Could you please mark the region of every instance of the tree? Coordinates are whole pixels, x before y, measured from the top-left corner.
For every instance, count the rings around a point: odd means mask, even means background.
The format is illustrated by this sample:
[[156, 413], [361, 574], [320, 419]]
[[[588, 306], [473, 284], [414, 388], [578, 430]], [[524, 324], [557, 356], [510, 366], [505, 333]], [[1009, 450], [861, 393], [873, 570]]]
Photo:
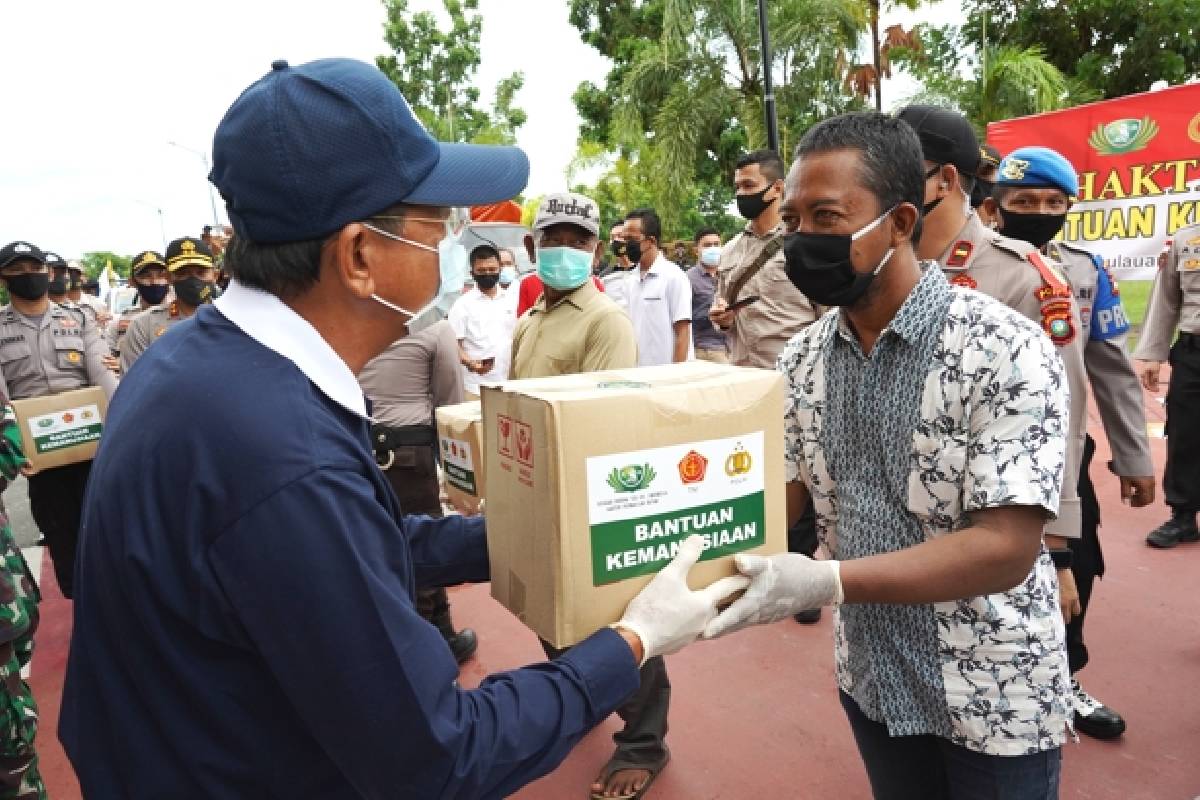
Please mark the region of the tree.
[[1155, 81], [1164, 80], [1177, 85], [1200, 75], [1200, 4], [1193, 0], [975, 0], [963, 0], [969, 19], [963, 30], [967, 41], [977, 47], [985, 43], [1027, 50], [1039, 46], [1047, 61], [1098, 98], [1112, 98], [1148, 90]]
[[[748, 150], [766, 146], [762, 76], [756, 4], [742, 0], [616, 0], [572, 0], [571, 19], [586, 40], [615, 62], [603, 89], [584, 83], [574, 97], [583, 120], [581, 154], [594, 143], [615, 154], [610, 163], [623, 171], [606, 174], [608, 189], [649, 197], [662, 216], [669, 238], [688, 235], [703, 223], [729, 230], [738, 224], [724, 212], [733, 197], [731, 178], [736, 158]], [[776, 0], [769, 5], [768, 20], [772, 36], [775, 93], [778, 101], [781, 150], [786, 156], [807, 127], [822, 118], [862, 105], [840, 91], [847, 50], [854, 47], [866, 26], [859, 0]], [[618, 189], [626, 179], [645, 179], [646, 185]]]
[[111, 263], [114, 270], [121, 277], [127, 279], [129, 275], [132, 257], [119, 255], [108, 251], [96, 251], [84, 253], [80, 260], [86, 278], [90, 280], [97, 279], [107, 264]]
[[491, 112], [480, 107], [480, 92], [474, 81], [480, 62], [479, 45], [482, 21], [478, 11], [478, 0], [442, 0], [451, 23], [448, 31], [441, 30], [434, 14], [426, 11], [413, 14], [408, 11], [408, 0], [382, 0], [387, 12], [383, 38], [393, 53], [377, 57], [376, 64], [397, 86], [421, 121], [435, 138], [442, 141], [514, 144], [516, 131], [526, 122], [526, 113], [514, 105], [515, 96], [523, 86], [524, 74], [516, 72], [498, 83]]

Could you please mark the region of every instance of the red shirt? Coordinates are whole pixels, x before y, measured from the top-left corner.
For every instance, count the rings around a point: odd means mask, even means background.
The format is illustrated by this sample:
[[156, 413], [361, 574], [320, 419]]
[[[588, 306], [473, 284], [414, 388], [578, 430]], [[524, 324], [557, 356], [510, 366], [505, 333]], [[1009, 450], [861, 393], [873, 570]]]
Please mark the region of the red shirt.
[[[521, 280], [520, 284], [516, 314], [518, 318], [534, 305], [543, 292], [543, 284], [535, 271], [529, 274]], [[592, 276], [593, 283], [602, 293], [605, 287], [598, 278]]]

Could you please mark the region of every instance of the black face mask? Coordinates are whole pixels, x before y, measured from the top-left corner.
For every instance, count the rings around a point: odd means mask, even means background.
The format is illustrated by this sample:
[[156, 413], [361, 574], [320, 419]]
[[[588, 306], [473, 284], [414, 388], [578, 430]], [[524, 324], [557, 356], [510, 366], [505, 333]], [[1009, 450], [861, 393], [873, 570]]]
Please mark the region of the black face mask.
[[642, 255], [641, 242], [626, 242], [626, 255], [630, 260], [636, 264], [641, 260]]
[[611, 249], [614, 255], [618, 257], [618, 258], [626, 255], [627, 251], [627, 247], [624, 241], [613, 240], [610, 244]]
[[47, 285], [47, 289], [50, 294], [55, 296], [66, 295], [68, 288], [68, 282], [66, 276], [60, 276], [48, 281]]
[[821, 234], [798, 232], [784, 236], [785, 272], [797, 289], [812, 301], [823, 306], [852, 306], [864, 296], [876, 276], [890, 259], [894, 251], [890, 249], [872, 273], [860, 273], [854, 270], [851, 258], [851, 249], [854, 241], [874, 229], [887, 215], [889, 211], [852, 235], [840, 234]]
[[1039, 248], [1048, 243], [1062, 228], [1065, 222], [1066, 214], [1019, 213], [999, 208], [1002, 225], [999, 232], [1006, 237], [1025, 241]]
[[[935, 210], [940, 204], [944, 198], [938, 198], [924, 205], [922, 210], [923, 216], [927, 216]], [[940, 171], [943, 165], [937, 165], [925, 174], [925, 181], [927, 181]]]
[[767, 192], [771, 190], [773, 185], [769, 185], [761, 191], [753, 194], [737, 194], [736, 199], [737, 207], [740, 215], [749, 220], [756, 219], [775, 201], [775, 197], [768, 201], [764, 199]]
[[29, 273], [8, 277], [4, 279], [10, 294], [27, 301], [37, 301], [47, 294], [49, 283], [49, 273], [43, 272], [41, 273]]
[[972, 190], [970, 199], [972, 208], [978, 209], [982, 204], [984, 200], [991, 196], [994, 190], [995, 186], [994, 182], [976, 178], [974, 186]]
[[500, 277], [498, 273], [488, 274], [478, 274], [472, 273], [472, 277], [477, 287], [483, 290], [489, 290], [495, 287], [498, 283]]
[[137, 284], [136, 288], [141, 299], [149, 305], [157, 305], [163, 302], [170, 288], [167, 284], [151, 284], [149, 285]]
[[82, 290], [82, 281], [78, 278], [72, 276], [69, 281], [68, 285], [68, 289], [71, 291]]
[[177, 299], [188, 306], [196, 307], [210, 301], [213, 295], [214, 284], [210, 281], [204, 281], [197, 277], [190, 277], [177, 281], [173, 285]]

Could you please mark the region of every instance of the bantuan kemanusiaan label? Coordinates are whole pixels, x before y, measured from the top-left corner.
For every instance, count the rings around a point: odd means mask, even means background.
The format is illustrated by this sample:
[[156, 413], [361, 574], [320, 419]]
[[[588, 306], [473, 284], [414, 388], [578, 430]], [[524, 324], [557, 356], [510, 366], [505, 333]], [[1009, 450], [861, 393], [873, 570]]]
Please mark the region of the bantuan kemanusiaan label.
[[657, 572], [675, 556], [682, 541], [694, 533], [705, 537], [704, 561], [761, 546], [765, 541], [764, 462], [764, 434], [759, 431], [740, 436], [587, 458], [588, 506], [594, 586]]

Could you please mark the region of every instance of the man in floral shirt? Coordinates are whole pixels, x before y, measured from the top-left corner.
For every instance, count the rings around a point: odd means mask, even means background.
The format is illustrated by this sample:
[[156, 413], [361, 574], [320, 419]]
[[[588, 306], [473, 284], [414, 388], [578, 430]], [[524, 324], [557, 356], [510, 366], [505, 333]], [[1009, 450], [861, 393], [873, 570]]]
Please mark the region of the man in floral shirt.
[[877, 798], [1015, 797], [1030, 800], [1057, 798], [1061, 745], [1068, 734], [1069, 682], [1055, 570], [1042, 541], [1043, 524], [1057, 513], [1064, 456], [1068, 393], [1061, 363], [1052, 343], [1035, 324], [980, 293], [951, 287], [935, 263], [918, 263], [912, 246], [919, 237], [923, 192], [921, 143], [904, 121], [871, 113], [838, 116], [813, 128], [800, 144], [784, 190], [787, 274], [814, 303], [838, 308], [790, 341], [779, 362], [790, 386], [785, 412], [789, 518], [797, 516], [810, 495], [814, 501], [820, 538], [835, 560], [813, 561], [800, 554], [738, 558], [739, 569], [753, 579], [746, 594], [708, 627], [709, 638], [756, 623], [772, 622], [813, 607], [837, 605], [836, 664], [841, 698]]

